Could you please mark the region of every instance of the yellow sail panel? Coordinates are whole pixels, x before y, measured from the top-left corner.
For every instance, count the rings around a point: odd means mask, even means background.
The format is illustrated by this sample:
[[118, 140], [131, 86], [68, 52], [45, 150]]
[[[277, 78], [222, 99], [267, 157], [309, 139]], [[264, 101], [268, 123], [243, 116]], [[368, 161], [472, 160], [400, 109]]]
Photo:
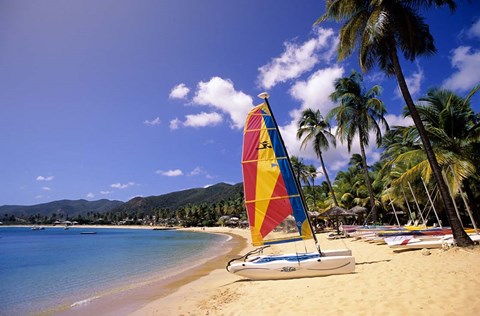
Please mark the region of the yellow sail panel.
[[290, 215], [294, 215], [297, 228], [300, 234], [300, 238], [310, 238], [312, 235], [308, 220], [289, 164], [287, 155], [279, 136], [279, 133], [268, 110], [268, 106], [264, 103], [252, 109], [248, 116], [244, 131], [244, 141], [242, 159], [245, 199], [253, 243], [257, 245], [265, 243], [266, 236]]

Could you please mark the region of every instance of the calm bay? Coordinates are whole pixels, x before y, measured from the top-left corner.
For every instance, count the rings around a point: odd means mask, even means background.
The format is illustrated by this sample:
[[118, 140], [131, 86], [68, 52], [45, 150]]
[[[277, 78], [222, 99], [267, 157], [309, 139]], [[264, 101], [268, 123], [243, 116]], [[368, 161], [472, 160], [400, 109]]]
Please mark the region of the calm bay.
[[219, 246], [227, 240], [227, 236], [184, 231], [170, 230], [104, 228], [84, 228], [80, 226], [66, 230], [61, 227], [47, 227], [43, 230], [33, 230], [29, 227], [0, 227], [0, 315], [20, 315], [37, 314], [45, 312], [49, 313], [86, 304], [104, 295], [132, 287], [136, 284], [157, 281], [188, 269], [193, 265], [214, 256]]

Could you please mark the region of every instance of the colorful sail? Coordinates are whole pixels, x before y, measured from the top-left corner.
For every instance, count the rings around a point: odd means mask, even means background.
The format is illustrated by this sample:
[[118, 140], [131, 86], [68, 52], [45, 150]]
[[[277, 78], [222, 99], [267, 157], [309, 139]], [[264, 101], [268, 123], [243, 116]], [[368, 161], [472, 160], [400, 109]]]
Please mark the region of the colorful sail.
[[[252, 238], [252, 242], [254, 246], [283, 242], [296, 241], [302, 239], [312, 238], [312, 233], [306, 210], [301, 198], [281, 137], [266, 103], [262, 103], [251, 110], [248, 114], [244, 130], [244, 137], [242, 161], [245, 201]], [[290, 215], [293, 215], [299, 234], [290, 238], [276, 239], [268, 235]]]

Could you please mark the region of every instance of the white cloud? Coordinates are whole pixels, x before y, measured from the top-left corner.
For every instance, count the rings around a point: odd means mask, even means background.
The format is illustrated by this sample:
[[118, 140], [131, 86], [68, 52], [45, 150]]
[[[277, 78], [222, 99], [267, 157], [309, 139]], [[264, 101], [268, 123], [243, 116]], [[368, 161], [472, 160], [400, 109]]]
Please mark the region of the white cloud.
[[480, 38], [480, 17], [472, 26], [467, 32], [467, 34], [471, 37], [475, 38]]
[[[296, 136], [297, 130], [297, 123], [302, 111], [307, 108], [318, 109], [324, 117], [329, 110], [336, 105], [329, 99], [329, 95], [334, 91], [334, 81], [344, 75], [344, 69], [339, 67], [333, 67], [320, 70], [313, 74], [305, 81], [299, 81], [291, 88], [290, 93], [293, 97], [301, 102], [301, 107], [290, 112], [291, 122], [284, 126], [280, 127], [281, 133], [287, 147], [289, 154], [305, 159], [305, 163], [313, 163], [319, 167], [319, 160], [310, 144], [305, 149], [300, 149], [301, 142], [297, 140]], [[358, 136], [356, 136], [352, 144], [351, 152], [348, 152], [346, 141], [344, 144], [337, 140], [337, 147], [330, 146], [329, 150], [324, 150], [322, 154], [326, 165], [327, 171], [331, 177], [347, 166], [352, 154], [356, 153], [360, 154], [360, 147], [358, 141]], [[372, 164], [379, 159], [380, 153], [376, 146], [375, 135], [371, 131], [369, 141], [370, 146], [366, 148], [367, 163]], [[393, 115], [386, 115], [386, 119], [389, 125], [402, 125], [406, 126], [412, 124], [411, 119]], [[323, 181], [326, 177], [322, 174], [318, 174], [318, 180]], [[336, 126], [332, 126], [332, 135], [336, 132]]]
[[[300, 149], [301, 142], [296, 138], [297, 128], [297, 123], [303, 110], [310, 108], [314, 110], [319, 110], [323, 116], [334, 106], [334, 102], [330, 101], [329, 96], [334, 90], [334, 83], [335, 79], [342, 77], [344, 73], [344, 69], [335, 65], [334, 67], [322, 69], [315, 72], [306, 81], [299, 81], [293, 85], [289, 92], [292, 97], [301, 102], [301, 106], [290, 112], [291, 121], [287, 125], [279, 127], [289, 154], [304, 158], [318, 163], [318, 158], [310, 145], [303, 149]], [[330, 149], [332, 159], [337, 160], [339, 157], [335, 149]], [[339, 161], [345, 162], [344, 158]], [[332, 167], [327, 164], [327, 168]], [[335, 165], [335, 168], [341, 169]]]
[[[335, 65], [333, 67], [322, 69], [315, 72], [306, 81], [299, 81], [293, 85], [289, 92], [293, 98], [301, 102], [301, 106], [290, 112], [291, 121], [287, 125], [280, 127], [280, 130], [289, 154], [297, 156], [312, 162], [318, 166], [319, 161], [312, 147], [308, 145], [304, 149], [300, 149], [301, 142], [296, 138], [297, 128], [297, 123], [303, 110], [310, 108], [314, 110], [319, 110], [324, 117], [329, 110], [336, 105], [329, 99], [329, 95], [334, 91], [334, 81], [344, 75], [344, 69]], [[323, 153], [323, 156], [326, 164], [327, 172], [337, 171], [346, 166], [351, 155], [346, 149], [346, 145], [338, 144], [337, 148], [332, 147]], [[325, 175], [319, 174], [318, 179], [323, 180]], [[335, 128], [333, 128], [331, 133], [335, 133]]]
[[190, 176], [194, 176], [199, 175], [203, 173], [205, 173], [205, 172], [201, 167], [197, 167], [189, 173]]
[[51, 191], [51, 188], [46, 186], [45, 186], [41, 188], [43, 189], [41, 190], [47, 191]]
[[330, 101], [329, 96], [334, 90], [334, 83], [335, 79], [342, 77], [344, 73], [344, 69], [336, 66], [319, 70], [311, 75], [307, 80], [296, 82], [289, 91], [290, 95], [295, 99], [301, 101], [301, 108], [295, 112], [289, 113], [296, 122], [304, 109], [310, 108], [316, 110], [320, 110], [321, 114], [324, 115], [335, 105]]
[[[421, 83], [422, 83], [424, 79], [424, 75], [423, 71], [417, 63], [417, 72], [415, 72], [409, 77], [405, 78], [409, 91], [412, 97], [415, 98], [415, 96], [421, 89]], [[396, 98], [398, 98], [402, 99], [403, 97], [400, 90], [398, 86], [395, 90], [395, 94]]]
[[176, 119], [171, 120], [169, 126], [171, 130], [175, 130], [179, 128], [182, 123], [178, 118], [174, 118]]
[[176, 169], [174, 170], [170, 170], [166, 171], [158, 170], [157, 169], [156, 174], [159, 174], [164, 176], [173, 177], [182, 176], [183, 174], [183, 173], [180, 169]]
[[162, 124], [161, 123], [161, 121], [159, 117], [154, 118], [156, 119], [150, 120], [145, 120], [143, 123], [146, 125], [154, 126]]
[[193, 104], [209, 106], [228, 114], [232, 121], [232, 128], [242, 128], [247, 114], [253, 105], [252, 97], [240, 91], [236, 91], [231, 80], [218, 77], [213, 77], [207, 82], [200, 82], [197, 86], [197, 90], [193, 99]]
[[321, 59], [329, 62], [334, 55], [338, 40], [334, 35], [334, 31], [330, 29], [319, 28], [315, 28], [315, 37], [308, 40], [300, 45], [293, 42], [284, 42], [285, 49], [283, 53], [278, 57], [273, 58], [269, 63], [259, 68], [260, 73], [258, 79], [262, 88], [270, 89], [278, 83], [284, 82], [288, 80], [297, 78], [304, 73], [311, 70]]
[[410, 118], [412, 117], [405, 117], [404, 119], [403, 115], [399, 115], [387, 114], [385, 117], [390, 127], [399, 126], [413, 126], [414, 124], [412, 119]]
[[218, 125], [221, 121], [222, 123], [222, 116], [215, 112], [208, 113], [202, 112], [198, 114], [196, 114], [186, 115], [186, 119], [183, 123], [184, 126], [189, 127], [200, 127], [213, 126]]
[[91, 192], [90, 192], [86, 195], [87, 196], [85, 197], [90, 199], [95, 197], [95, 195]]
[[452, 51], [451, 66], [457, 70], [450, 76], [450, 77], [443, 82], [442, 86], [445, 88], [457, 91], [468, 91], [480, 82], [480, 50], [475, 50], [468, 46], [461, 46]]
[[104, 190], [100, 191], [100, 194], [104, 195], [108, 195], [113, 193], [113, 191], [102, 191]]
[[207, 112], [202, 112], [198, 114], [190, 114], [185, 116], [185, 121], [182, 121], [177, 118], [171, 121], [170, 122], [170, 129], [173, 130], [179, 129], [181, 127], [193, 127], [197, 128], [200, 127], [215, 126], [221, 123], [223, 119], [221, 114], [215, 112], [205, 113]]
[[110, 187], [118, 189], [124, 189], [135, 185], [135, 183], [133, 182], [129, 182], [125, 184], [117, 183], [111, 184]]
[[54, 176], [46, 176], [48, 177], [43, 176], [39, 176], [35, 179], [38, 181], [52, 181], [54, 178]]
[[364, 75], [364, 78], [365, 82], [370, 83], [371, 83], [374, 85], [376, 85], [384, 81], [385, 81], [386, 77], [385, 73], [377, 71], [378, 72], [372, 72], [368, 74]]
[[183, 83], [181, 83], [177, 85], [170, 91], [169, 98], [174, 99], [182, 99], [186, 98], [186, 97], [190, 91], [190, 89]]
[[209, 174], [201, 167], [197, 166], [187, 175], [190, 176], [197, 176], [204, 175], [204, 177], [208, 179], [212, 179], [214, 177]]

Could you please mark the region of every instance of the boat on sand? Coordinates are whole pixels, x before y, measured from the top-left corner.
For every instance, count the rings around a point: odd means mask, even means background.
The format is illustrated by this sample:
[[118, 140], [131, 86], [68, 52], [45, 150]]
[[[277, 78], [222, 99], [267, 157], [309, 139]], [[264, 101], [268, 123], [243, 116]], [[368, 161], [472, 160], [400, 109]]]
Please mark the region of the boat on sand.
[[[412, 235], [402, 236], [388, 237], [384, 239], [386, 244], [391, 248], [398, 249], [412, 249], [435, 248], [442, 248], [449, 247], [455, 244], [455, 241], [452, 234], [445, 234], [447, 235], [434, 236], [436, 235], [424, 236], [420, 236]], [[480, 234], [469, 234], [469, 237], [476, 243], [480, 242]]]
[[[243, 256], [229, 261], [226, 268], [231, 273], [254, 280], [300, 278], [349, 273], [353, 272], [355, 268], [355, 261], [350, 249], [322, 251], [316, 237], [308, 215], [306, 205], [299, 184], [294, 176], [293, 169], [268, 101], [268, 93], [258, 95], [266, 101], [251, 110], [247, 117], [244, 132], [242, 159], [245, 201], [253, 245], [262, 247]], [[263, 255], [264, 249], [273, 244], [301, 241], [314, 238], [317, 251], [301, 253]], [[282, 238], [278, 238], [275, 233], [276, 227], [281, 226], [289, 216], [295, 217], [296, 234]]]

